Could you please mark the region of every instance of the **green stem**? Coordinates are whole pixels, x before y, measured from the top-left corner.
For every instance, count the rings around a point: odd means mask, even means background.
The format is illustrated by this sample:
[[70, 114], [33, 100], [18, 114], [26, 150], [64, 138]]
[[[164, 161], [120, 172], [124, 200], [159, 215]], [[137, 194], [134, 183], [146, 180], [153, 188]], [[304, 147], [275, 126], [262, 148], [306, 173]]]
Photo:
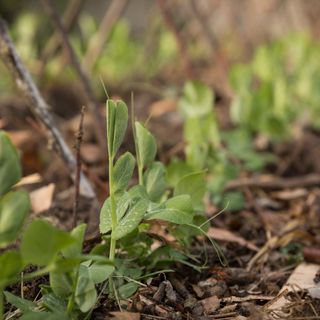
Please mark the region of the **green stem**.
[[138, 171], [139, 185], [143, 186], [144, 185], [143, 178], [143, 169], [141, 165], [139, 163], [138, 166]]
[[[109, 160], [109, 190], [111, 205], [111, 224], [112, 228], [111, 235], [110, 249], [109, 254], [109, 258], [112, 263], [115, 259], [116, 241], [113, 236], [114, 230], [116, 229], [118, 221], [117, 222], [116, 206], [116, 202], [114, 193], [113, 178], [113, 158], [112, 156]], [[111, 274], [109, 278], [110, 288], [111, 292], [113, 292], [113, 281], [112, 276]]]

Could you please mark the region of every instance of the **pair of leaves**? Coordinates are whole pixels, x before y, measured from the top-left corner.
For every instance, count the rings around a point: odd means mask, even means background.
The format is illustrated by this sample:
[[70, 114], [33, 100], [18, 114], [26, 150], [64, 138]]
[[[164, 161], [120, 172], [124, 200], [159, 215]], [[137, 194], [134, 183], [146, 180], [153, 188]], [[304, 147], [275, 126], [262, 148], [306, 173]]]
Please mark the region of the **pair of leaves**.
[[117, 161], [114, 167], [113, 178], [113, 183], [114, 191], [115, 195], [120, 195], [125, 191], [132, 176], [134, 170], [135, 164], [135, 160], [133, 156], [130, 152], [127, 152], [121, 156]]
[[[148, 206], [148, 201], [144, 198], [132, 198], [128, 193], [124, 193], [121, 197], [117, 199], [117, 206], [116, 210], [118, 222], [117, 226], [112, 233], [112, 237], [117, 240], [123, 237], [135, 229], [139, 224], [143, 218]], [[106, 233], [110, 231], [112, 226], [111, 213], [111, 201], [109, 197], [105, 202], [101, 210], [100, 215], [100, 233]]]
[[207, 115], [211, 113], [213, 108], [214, 98], [213, 91], [209, 88], [200, 82], [194, 81], [188, 81], [185, 85], [183, 91], [183, 95], [179, 102], [179, 107], [184, 117], [188, 118], [199, 117]]
[[115, 102], [115, 101], [108, 99], [107, 102], [107, 129], [109, 158], [112, 159], [114, 158], [122, 142], [127, 128], [128, 120], [128, 112], [126, 104], [124, 102], [120, 101]]
[[135, 122], [135, 138], [137, 153], [137, 157], [139, 165], [141, 168], [145, 168], [151, 164], [154, 160], [156, 155], [157, 149], [157, 147], [156, 142], [154, 137], [141, 123], [137, 122]]

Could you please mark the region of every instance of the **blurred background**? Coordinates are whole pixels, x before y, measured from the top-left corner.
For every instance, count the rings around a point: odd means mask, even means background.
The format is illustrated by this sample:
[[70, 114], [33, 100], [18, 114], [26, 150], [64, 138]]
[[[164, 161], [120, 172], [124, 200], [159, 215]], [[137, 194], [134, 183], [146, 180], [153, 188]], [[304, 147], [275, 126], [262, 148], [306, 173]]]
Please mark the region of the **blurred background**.
[[[320, 123], [320, 64], [319, 27], [320, 4], [319, 0], [156, 0], [112, 0], [29, 1], [1, 0], [0, 5], [0, 15], [7, 22], [16, 50], [49, 104], [59, 126], [70, 144], [74, 142], [81, 106], [86, 105], [96, 99], [100, 105], [100, 113], [103, 118], [106, 95], [103, 84], [111, 97], [120, 97], [129, 103], [133, 92], [137, 117], [142, 120], [150, 119], [150, 127], [159, 140], [159, 157], [166, 162], [174, 156], [183, 157], [182, 139], [188, 142], [184, 126], [182, 95], [188, 96], [188, 89], [183, 89], [186, 82], [199, 81], [214, 93], [214, 111], [219, 131], [239, 128], [247, 133], [234, 135], [248, 148], [235, 151], [240, 155], [247, 152], [249, 145], [264, 151], [271, 151], [281, 157], [292, 157], [290, 144], [282, 148], [276, 143], [296, 139], [300, 142], [295, 161], [284, 161], [270, 168], [278, 173], [288, 175], [319, 172], [317, 145], [319, 141], [318, 130]], [[0, 62], [0, 127], [8, 131], [22, 151], [25, 173], [44, 172], [48, 179], [59, 180], [59, 175], [63, 176], [63, 169], [58, 173], [49, 156], [44, 154], [42, 134], [35, 138], [34, 132], [41, 133], [41, 129], [34, 121], [24, 97], [19, 94], [5, 65]], [[105, 167], [99, 169], [98, 163], [104, 163], [104, 158], [99, 155], [97, 141], [94, 133], [95, 121], [89, 111], [85, 120], [87, 124], [82, 153], [85, 164], [91, 166], [91, 171], [105, 179]], [[194, 97], [193, 108], [198, 109], [204, 91], [195, 85], [191, 90]], [[222, 143], [225, 147], [233, 138], [222, 138]], [[255, 159], [261, 168], [267, 162]], [[305, 128], [309, 129], [306, 143], [305, 139]], [[213, 145], [219, 139], [212, 138]], [[91, 95], [85, 88], [89, 85]], [[57, 28], [57, 23], [62, 25], [62, 29]]]

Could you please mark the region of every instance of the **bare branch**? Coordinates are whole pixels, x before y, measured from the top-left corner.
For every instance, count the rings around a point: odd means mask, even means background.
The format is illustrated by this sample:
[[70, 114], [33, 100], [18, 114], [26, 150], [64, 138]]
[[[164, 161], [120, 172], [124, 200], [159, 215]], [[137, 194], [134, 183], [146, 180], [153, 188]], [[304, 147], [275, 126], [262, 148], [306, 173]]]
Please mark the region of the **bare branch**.
[[89, 73], [91, 73], [92, 68], [94, 64], [99, 56], [108, 37], [114, 25], [117, 21], [123, 12], [125, 8], [128, 3], [128, 0], [113, 0], [109, 6], [100, 24], [99, 29], [95, 35], [94, 35], [89, 43], [88, 48], [83, 61], [83, 66], [85, 70]]
[[99, 103], [96, 98], [88, 78], [81, 66], [71, 45], [64, 27], [57, 12], [53, 6], [50, 0], [41, 0], [42, 3], [46, 11], [50, 17], [55, 28], [63, 44], [64, 48], [68, 54], [70, 62], [77, 73], [79, 77], [85, 94], [87, 98], [88, 107], [94, 118], [96, 124], [95, 128], [96, 137], [101, 147], [106, 150], [105, 126], [103, 118], [99, 113]]
[[[72, 178], [75, 178], [76, 161], [70, 149], [66, 143], [55, 123], [49, 111], [50, 108], [43, 98], [27, 69], [25, 68], [18, 55], [9, 34], [7, 26], [4, 20], [0, 16], [0, 56], [15, 81], [17, 86], [31, 102], [30, 106], [31, 110], [45, 127], [49, 138], [53, 141], [55, 149], [69, 168]], [[80, 193], [86, 197], [95, 198], [95, 193], [88, 179], [82, 174], [81, 176]]]
[[[62, 23], [65, 28], [66, 32], [70, 30], [74, 24], [81, 10], [84, 0], [71, 0], [69, 2], [62, 18]], [[48, 41], [42, 53], [41, 61], [42, 67], [43, 68], [51, 56], [54, 55], [61, 45], [61, 42], [59, 37], [55, 32]]]

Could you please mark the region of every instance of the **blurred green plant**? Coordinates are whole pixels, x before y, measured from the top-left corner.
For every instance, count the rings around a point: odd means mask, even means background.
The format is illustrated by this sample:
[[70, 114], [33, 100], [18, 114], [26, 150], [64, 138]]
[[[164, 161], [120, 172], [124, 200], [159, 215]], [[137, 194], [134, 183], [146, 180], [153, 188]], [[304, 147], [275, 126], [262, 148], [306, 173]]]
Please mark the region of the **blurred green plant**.
[[[128, 296], [123, 291], [132, 293], [138, 288], [140, 279], [149, 271], [153, 271], [150, 264], [143, 263], [153, 255], [162, 267], [171, 265], [174, 260], [190, 265], [188, 258], [184, 253], [165, 245], [161, 246], [162, 250], [154, 251], [150, 248], [153, 242], [149, 232], [153, 220], [163, 221], [168, 225], [168, 229], [175, 230], [178, 226], [195, 230], [189, 233], [189, 241], [195, 233], [205, 233], [205, 229], [200, 227], [195, 220], [195, 209], [201, 205], [205, 191], [203, 176], [203, 172], [190, 174], [181, 178], [176, 185], [170, 197], [166, 180], [166, 167], [160, 162], [155, 160], [157, 150], [156, 139], [144, 125], [137, 121], [133, 122], [133, 131], [136, 153], [136, 161], [132, 153], [126, 152], [115, 161], [116, 156], [124, 137], [128, 121], [128, 113], [126, 105], [121, 101], [107, 100], [107, 126], [109, 165], [109, 186], [110, 194], [104, 203], [100, 215], [100, 231], [109, 243], [109, 259], [120, 267], [110, 276], [111, 292], [119, 292], [121, 296]], [[124, 258], [132, 260], [130, 264], [119, 257], [115, 258], [116, 244], [127, 253]], [[138, 171], [138, 184], [128, 188], [136, 163]], [[140, 271], [128, 276], [128, 269], [140, 265]], [[163, 250], [171, 252], [173, 259], [164, 259]], [[198, 186], [196, 193], [191, 185]], [[152, 263], [153, 268], [158, 264]], [[197, 269], [199, 267], [190, 264]]]
[[238, 64], [231, 69], [230, 80], [236, 95], [232, 103], [231, 114], [233, 121], [247, 130], [265, 135], [272, 139], [283, 139], [289, 137], [292, 132], [292, 124], [299, 120], [304, 125], [308, 124], [316, 128], [320, 128], [320, 92], [318, 88], [320, 84], [320, 45], [306, 35], [295, 34], [267, 45], [263, 45], [258, 48], [251, 62], [247, 64]]
[[228, 181], [237, 177], [241, 169], [252, 171], [261, 170], [266, 164], [272, 160], [271, 154], [263, 153], [257, 153], [252, 147], [252, 142], [253, 138], [250, 132], [244, 128], [231, 130], [225, 132], [220, 130], [218, 125], [216, 113], [214, 109], [214, 95], [212, 90], [200, 82], [189, 82], [184, 85], [183, 94], [179, 101], [179, 109], [184, 121], [184, 138], [186, 143], [185, 152], [185, 161], [175, 159], [168, 165], [168, 179], [170, 184], [173, 184], [184, 175], [189, 172], [200, 170], [207, 170], [207, 189], [213, 198], [215, 203], [223, 207], [228, 204], [228, 210], [243, 208], [244, 200], [241, 192], [229, 192], [223, 193], [225, 185]]

